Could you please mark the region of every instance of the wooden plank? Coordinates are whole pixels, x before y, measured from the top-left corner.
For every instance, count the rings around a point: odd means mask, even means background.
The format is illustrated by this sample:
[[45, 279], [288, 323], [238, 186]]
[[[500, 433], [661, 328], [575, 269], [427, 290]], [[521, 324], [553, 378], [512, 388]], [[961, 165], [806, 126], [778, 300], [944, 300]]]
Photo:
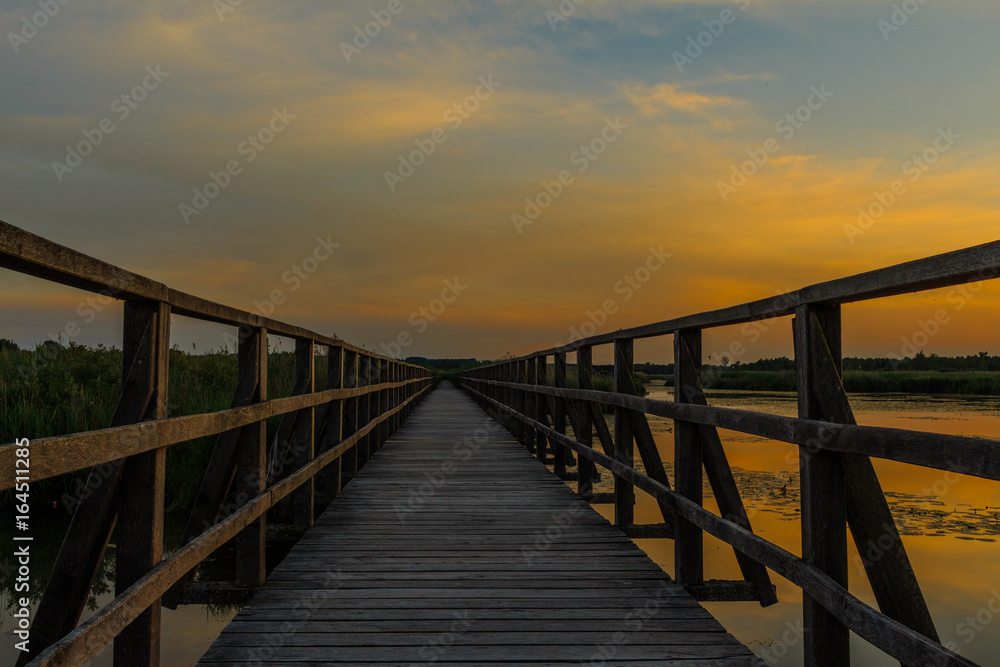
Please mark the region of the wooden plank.
[[[337, 400], [329, 403], [323, 411], [321, 422], [321, 432], [318, 437], [318, 451], [323, 452], [333, 448], [342, 438], [344, 401]], [[328, 361], [326, 385], [326, 389], [341, 389], [344, 385], [344, 353], [341, 347], [329, 347], [328, 352]], [[334, 498], [339, 494], [341, 486], [341, 466], [343, 459], [338, 459], [327, 470], [324, 475], [324, 490], [328, 499]], [[399, 405], [398, 395], [401, 389], [397, 388], [392, 390], [395, 398], [394, 407]], [[397, 383], [402, 378], [394, 377], [392, 382]], [[394, 420], [393, 429], [397, 427], [398, 421]]]
[[[223, 505], [237, 474], [237, 458], [242, 447], [241, 438], [243, 426], [220, 434], [218, 438], [180, 541], [181, 546], [188, 543], [217, 521]], [[239, 331], [238, 352], [239, 356], [237, 385], [230, 408], [239, 408], [258, 401], [253, 400], [259, 389], [258, 359], [256, 354], [249, 354], [248, 342], [256, 346], [257, 330], [242, 326]], [[179, 603], [182, 586], [193, 579], [197, 570], [193, 570], [164, 597], [164, 605], [174, 610]]]
[[[270, 400], [266, 402], [217, 412], [120, 426], [77, 434], [39, 439], [32, 442], [32, 448], [38, 458], [38, 471], [32, 470], [33, 480], [46, 479], [67, 473], [201, 437], [215, 435], [269, 418], [343, 399], [359, 396], [377, 389], [371, 387], [362, 389], [341, 389]], [[0, 479], [0, 490], [13, 487], [13, 475], [8, 471], [13, 470], [16, 446], [12, 443], [0, 447], [0, 465], [10, 464]], [[420, 391], [428, 381], [424, 379], [408, 380], [408, 385]]]
[[[534, 358], [535, 364], [535, 384], [543, 386], [547, 384], [547, 364], [546, 357], [543, 355]], [[537, 422], [547, 423], [547, 419], [548, 409], [544, 395], [536, 395], [535, 411], [534, 418]], [[547, 440], [543, 433], [536, 431], [535, 454], [539, 461], [546, 461]]]
[[[90, 592], [90, 588], [117, 518], [117, 500], [125, 459], [119, 459], [102, 468], [91, 471], [87, 484], [93, 491], [90, 496], [82, 498], [74, 513], [33, 620], [31, 650], [20, 654], [17, 665], [24, 665], [43, 649], [71, 631], [76, 626]], [[129, 306], [124, 319], [122, 392], [111, 421], [112, 427], [141, 421], [149, 411], [156, 390], [149, 377], [159, 328], [153, 318], [142, 318]]]
[[[264, 491], [266, 479], [266, 422], [261, 421], [243, 428], [240, 436], [237, 471], [238, 494], [236, 499], [240, 504]], [[266, 516], [262, 515], [240, 532], [237, 538], [236, 578], [238, 583], [247, 587], [258, 587], [263, 585], [266, 575]], [[241, 332], [238, 350], [242, 380], [256, 387], [248, 399], [253, 402], [259, 403], [267, 400], [268, 349], [266, 328]]]
[[[852, 454], [840, 454], [841, 464], [844, 471], [846, 488], [846, 517], [860, 554], [878, 553], [878, 558], [862, 557], [862, 562], [881, 610], [888, 616], [936, 641], [939, 637], [876, 473], [868, 457]], [[814, 377], [823, 379], [820, 385], [812, 387], [818, 411], [825, 420], [841, 423], [856, 423], [842, 380], [839, 340], [831, 345], [822, 325], [813, 312], [813, 331], [811, 356]], [[833, 334], [840, 335], [835, 328]]]
[[[359, 398], [350, 398], [345, 400], [342, 433], [342, 437], [346, 439], [358, 430]], [[344, 349], [344, 378], [345, 388], [357, 388], [359, 381], [358, 356], [356, 352]], [[358, 448], [354, 447], [345, 453], [341, 464], [342, 474], [342, 483], [346, 484], [358, 472]]]
[[[670, 484], [657, 446], [645, 414], [641, 412], [630, 410], [636, 446], [647, 475], [669, 488]], [[666, 504], [658, 503], [663, 521], [664, 529], [673, 538], [674, 518]], [[638, 394], [632, 375], [630, 374], [624, 378], [621, 393], [632, 395]]]
[[[703, 503], [703, 456], [701, 436], [697, 425], [683, 420], [674, 420], [674, 474], [677, 493], [700, 507]], [[675, 401], [679, 403], [691, 403], [700, 390], [702, 347], [701, 330], [681, 330], [674, 334], [674, 354], [675, 364], [674, 387]], [[703, 584], [703, 533], [696, 524], [682, 519], [676, 522], [674, 529], [675, 579], [686, 586], [697, 586]]]
[[[634, 467], [634, 438], [632, 412], [624, 408], [616, 408], [614, 416], [615, 431], [614, 438], [614, 456], [617, 461], [628, 467]], [[632, 340], [616, 340], [614, 347], [614, 386], [617, 393], [625, 393], [627, 387], [632, 385], [632, 377], [634, 362], [634, 346]], [[615, 526], [622, 528], [632, 525], [634, 517], [635, 491], [626, 480], [616, 477], [614, 481], [615, 505]]]
[[[699, 426], [699, 432], [705, 471], [722, 516], [752, 532], [752, 527], [729, 463], [720, 437], [716, 429], [710, 426]], [[745, 581], [752, 583], [758, 592], [758, 600], [764, 608], [778, 602], [775, 589], [765, 568], [735, 549], [735, 556]], [[700, 374], [692, 374], [686, 381], [685, 400], [694, 404], [707, 405], [707, 400], [704, 395]], [[685, 361], [686, 368], [694, 368], [697, 364], [688, 356]], [[683, 351], [686, 356], [690, 351], [686, 344]]]
[[[271, 664], [317, 661], [401, 664], [425, 660], [479, 665], [491, 660], [525, 660], [588, 663], [605, 643], [615, 647], [614, 664], [629, 664], [634, 660], [676, 660], [678, 664], [761, 664], [630, 541], [594, 511], [502, 429], [483, 428], [483, 411], [453, 388], [442, 387], [429, 396], [300, 541], [208, 651], [200, 664], [251, 663], [256, 657]], [[454, 637], [439, 653], [419, 653], [457, 621]], [[512, 397], [500, 392], [487, 399], [513, 419], [517, 409], [502, 402]], [[424, 470], [444, 475], [434, 487], [421, 490]], [[627, 633], [627, 641], [615, 641], [615, 632]], [[282, 621], [295, 620], [279, 631]]]
[[[294, 430], [289, 439], [291, 448], [289, 456], [294, 469], [301, 468], [313, 460], [315, 453], [315, 408], [310, 407], [300, 411], [294, 415]], [[315, 343], [310, 340], [296, 340], [295, 354], [296, 394], [312, 394], [315, 389]], [[301, 529], [309, 529], [314, 523], [315, 479], [309, 479], [291, 496], [293, 507], [293, 524]]]
[[597, 335], [533, 354], [552, 354], [558, 351], [571, 351], [580, 347], [609, 344], [618, 339], [640, 339], [667, 335], [678, 330], [688, 329], [697, 330], [771, 319], [794, 314], [799, 306], [810, 304], [845, 304], [980, 281], [996, 279], [1000, 274], [1000, 240], [984, 244], [804, 287], [785, 294], [733, 306]]
[[[519, 441], [526, 448], [530, 450], [533, 444], [528, 438], [533, 438], [534, 434], [528, 428], [525, 424], [517, 421], [517, 427], [516, 434]], [[516, 411], [522, 414], [527, 414], [529, 401], [527, 392], [520, 390], [515, 390], [516, 394]], [[527, 381], [527, 360], [516, 362], [516, 371], [514, 381], [517, 384], [524, 385]]]
[[[567, 417], [564, 399], [556, 398], [553, 403], [551, 411], [554, 428], [557, 432], [565, 434]], [[554, 386], [566, 388], [566, 370], [567, 362], [565, 352], [553, 354], [554, 380]], [[561, 478], [566, 476], [567, 461], [566, 450], [560, 446], [553, 446], [554, 466], [554, 473]]]
[[585, 447], [537, 422], [532, 422], [533, 427], [607, 469], [659, 500], [668, 503], [675, 514], [695, 524], [718, 539], [735, 546], [741, 551], [806, 591], [854, 632], [877, 648], [906, 663], [974, 667], [972, 662], [877, 611], [852, 595], [842, 586], [812, 564], [739, 526], [712, 513], [645, 475], [618, 462], [614, 458]]
[[[613, 393], [548, 387], [534, 385], [527, 387], [528, 392], [543, 393], [627, 408], [663, 417], [732, 430], [821, 450], [857, 454], [1000, 481], [1000, 441], [994, 440], [891, 428], [832, 423], [820, 420], [810, 420], [729, 408], [672, 402]], [[466, 382], [478, 382], [467, 377]]]
[[[578, 494], [586, 500], [591, 500], [593, 496], [593, 484], [599, 480], [595, 464], [587, 457], [580, 457], [578, 461]], [[578, 423], [574, 428], [576, 440], [587, 447], [593, 447], [593, 427], [592, 406], [587, 403], [580, 403]], [[577, 352], [577, 362], [578, 384], [581, 389], [593, 389], [593, 356], [591, 347], [582, 347]]]
[[217, 303], [172, 289], [163, 284], [138, 274], [107, 263], [25, 231], [0, 220], [0, 267], [16, 271], [61, 284], [109, 295], [117, 299], [144, 302], [161, 302], [170, 305], [173, 313], [196, 319], [230, 325], [247, 325], [253, 328], [266, 328], [273, 333], [298, 339], [307, 339], [323, 345], [340, 346], [358, 353], [364, 350], [338, 338], [321, 335], [304, 328]]
[[[28, 663], [28, 667], [74, 666], [84, 664], [157, 600], [189, 570], [290, 494], [306, 480], [316, 475], [332, 461], [348, 450], [377, 426], [377, 421], [364, 426], [333, 449], [318, 456], [312, 463], [290, 475], [250, 500], [240, 509], [221, 521], [189, 544], [175, 551], [139, 581], [67, 635], [44, 650]], [[409, 405], [419, 401], [427, 390], [426, 386], [420, 393], [411, 397]], [[397, 411], [403, 411], [404, 405], [379, 418], [388, 419]]]
[[[799, 457], [800, 469], [802, 543], [803, 558], [842, 587], [847, 587], [848, 571], [846, 532], [846, 504], [844, 474], [838, 454], [822, 451], [812, 452], [800, 447]], [[800, 418], [819, 419], [823, 417], [822, 410], [815, 398], [816, 389], [831, 378], [816, 376], [813, 361], [813, 339], [825, 331], [828, 340], [837, 347], [832, 351], [835, 360], [840, 358], [840, 306], [816, 307], [803, 306], [798, 309], [794, 322], [794, 340]], [[803, 635], [805, 664], [809, 667], [819, 667], [850, 664], [850, 639], [848, 627], [817, 598], [804, 590], [803, 597]]]
[[[115, 558], [115, 593], [120, 594], [138, 581], [161, 562], [163, 553], [164, 502], [166, 465], [164, 448], [125, 459], [119, 492]], [[148, 406], [139, 419], [162, 419], [167, 416], [168, 394], [168, 364], [170, 329], [170, 307], [163, 303], [140, 303], [126, 302], [124, 312], [125, 323], [122, 358], [132, 360], [131, 374], [138, 374], [147, 386], [143, 394], [149, 394]], [[114, 640], [113, 662], [116, 667], [157, 667], [160, 663], [160, 639], [161, 609], [158, 599]]]

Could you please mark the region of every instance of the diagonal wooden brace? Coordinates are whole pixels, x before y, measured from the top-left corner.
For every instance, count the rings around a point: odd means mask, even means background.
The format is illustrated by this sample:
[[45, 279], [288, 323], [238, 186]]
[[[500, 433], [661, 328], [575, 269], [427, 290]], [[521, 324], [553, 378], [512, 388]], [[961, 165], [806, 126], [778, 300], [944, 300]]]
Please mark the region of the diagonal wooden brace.
[[[717, 429], [712, 426], [702, 425], [697, 428], [701, 438], [704, 467], [722, 516], [728, 520], [752, 532], [752, 527], [740, 494]], [[734, 549], [738, 563], [745, 580], [754, 584], [758, 592], [761, 606], [769, 606], [778, 602], [775, 590], [766, 568], [741, 552]], [[695, 373], [690, 376], [685, 391], [685, 402], [701, 405], [707, 405], [700, 377]], [[679, 343], [685, 357], [682, 361], [693, 367], [694, 361], [689, 348], [682, 339]]]
[[[939, 641], [938, 635], [874, 468], [869, 457], [855, 454], [840, 454], [845, 477], [847, 498], [847, 519], [865, 570], [880, 608], [886, 615], [931, 639]], [[857, 424], [835, 360], [822, 327], [815, 313], [811, 313], [812, 325], [817, 333], [812, 339], [813, 374], [824, 381], [813, 386], [813, 393], [826, 419], [832, 423]], [[873, 552], [878, 557], [868, 557]]]

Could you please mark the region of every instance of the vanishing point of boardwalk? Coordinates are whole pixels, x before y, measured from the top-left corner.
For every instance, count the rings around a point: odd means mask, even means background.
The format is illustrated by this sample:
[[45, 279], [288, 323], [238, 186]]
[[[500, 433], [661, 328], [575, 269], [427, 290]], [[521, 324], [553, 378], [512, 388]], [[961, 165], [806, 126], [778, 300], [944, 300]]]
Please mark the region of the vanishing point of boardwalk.
[[426, 664], [616, 664], [763, 665], [623, 534], [615, 529], [456, 388], [445, 385], [431, 393], [326, 511], [199, 662], [205, 666], [286, 663], [309, 665], [339, 663], [393, 665]]

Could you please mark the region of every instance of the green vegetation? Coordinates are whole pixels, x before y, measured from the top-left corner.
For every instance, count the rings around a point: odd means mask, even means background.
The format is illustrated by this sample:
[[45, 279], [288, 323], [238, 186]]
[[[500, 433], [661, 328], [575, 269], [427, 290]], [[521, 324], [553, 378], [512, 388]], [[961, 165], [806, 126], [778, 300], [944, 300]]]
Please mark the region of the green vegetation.
[[[122, 357], [120, 349], [47, 342], [31, 350], [23, 350], [10, 341], [0, 339], [0, 442], [8, 443], [19, 437], [39, 438], [80, 432], [107, 427], [119, 399]], [[1000, 395], [1000, 358], [984, 353], [962, 357], [917, 356], [900, 360], [851, 358], [844, 359], [846, 389], [853, 393], [884, 393]], [[237, 360], [234, 354], [222, 350], [205, 354], [188, 353], [175, 347], [170, 353], [169, 416], [180, 416], [229, 409], [237, 380]], [[720, 390], [772, 391], [795, 391], [794, 361], [781, 357], [753, 362], [704, 366], [705, 387]], [[167, 504], [172, 511], [191, 507], [216, 438], [209, 436], [168, 449]], [[274, 398], [291, 395], [294, 373], [294, 352], [271, 351], [269, 355], [268, 396]], [[34, 485], [38, 500], [58, 500], [80, 488], [87, 471]], [[672, 387], [673, 364], [637, 364], [634, 376], [639, 396], [644, 396], [651, 375]], [[437, 379], [486, 363], [470, 359], [407, 359], [433, 369]], [[596, 366], [595, 389], [613, 392], [612, 366]], [[316, 378], [326, 377], [326, 357], [316, 357]], [[568, 365], [567, 386], [578, 387], [576, 366]], [[276, 432], [280, 417], [268, 421], [269, 438]], [[553, 367], [548, 365], [548, 383], [553, 383]]]
[[[0, 341], [0, 442], [7, 443], [26, 436], [32, 440], [108, 427], [117, 404], [120, 390], [122, 358], [120, 349], [102, 347], [90, 348], [72, 343], [67, 347], [50, 340], [32, 350], [22, 350], [9, 341]], [[180, 416], [229, 409], [235, 389], [238, 369], [236, 355], [223, 351], [191, 355], [176, 347], [170, 351], [168, 416]], [[170, 511], [190, 509], [217, 438], [205, 437], [172, 447], [167, 452], [166, 503]], [[273, 352], [269, 354], [268, 395], [273, 398], [291, 395], [294, 376], [294, 352]], [[33, 496], [40, 501], [60, 501], [64, 494], [75, 495], [85, 480], [87, 471], [33, 484]], [[326, 377], [326, 359], [317, 356], [317, 378]], [[276, 431], [280, 417], [268, 422], [269, 438]]]

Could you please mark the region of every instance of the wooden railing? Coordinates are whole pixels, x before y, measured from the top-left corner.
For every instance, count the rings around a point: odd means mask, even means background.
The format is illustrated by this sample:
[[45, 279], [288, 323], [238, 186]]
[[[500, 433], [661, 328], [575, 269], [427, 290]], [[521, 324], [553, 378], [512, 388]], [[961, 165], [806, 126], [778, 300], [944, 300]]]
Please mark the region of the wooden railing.
[[[803, 590], [804, 653], [807, 665], [850, 665], [849, 632], [853, 632], [906, 665], [970, 665], [975, 664], [942, 646], [870, 458], [870, 456], [1000, 481], [1000, 441], [857, 425], [841, 377], [841, 304], [992, 279], [1000, 276], [1000, 241], [812, 286], [772, 298], [577, 340], [566, 345], [461, 373], [458, 383], [541, 459], [551, 450], [555, 472], [564, 473], [572, 451], [579, 455], [578, 491], [591, 499], [595, 463], [614, 474], [614, 501], [615, 523], [627, 531], [632, 527], [635, 487], [656, 499], [663, 517], [662, 531], [674, 538], [675, 580], [708, 599], [712, 586], [703, 576], [703, 535], [704, 531], [733, 546], [744, 578], [763, 606], [777, 601], [767, 570], [772, 570]], [[793, 418], [707, 405], [702, 382], [702, 331], [707, 329], [792, 315], [799, 414]], [[802, 558], [754, 534], [718, 433], [719, 427], [798, 445], [801, 493]], [[633, 343], [636, 339], [673, 335], [675, 401], [638, 398], [633, 381]], [[848, 592], [847, 525], [861, 553], [879, 552], [880, 558], [863, 561], [880, 612]], [[645, 415], [674, 419], [674, 488], [670, 484]], [[593, 348], [599, 345], [613, 345], [614, 392], [594, 391]], [[703, 509], [703, 469], [722, 516]], [[579, 387], [566, 387], [567, 353], [575, 353]], [[601, 405], [614, 408], [614, 434], [605, 423]], [[636, 472], [633, 457], [637, 448], [647, 473]], [[550, 385], [546, 368], [550, 357], [555, 365]], [[591, 446], [596, 432], [604, 453]], [[575, 437], [566, 436], [567, 415]]]
[[[0, 222], [0, 267], [124, 300], [123, 367], [121, 396], [108, 429], [30, 441], [30, 482], [92, 468], [87, 487], [93, 491], [78, 504], [31, 627], [29, 650], [18, 665], [45, 666], [83, 664], [113, 639], [115, 666], [138, 667], [159, 665], [161, 601], [174, 605], [199, 564], [222, 545], [237, 537], [237, 580], [248, 589], [262, 585], [266, 572], [265, 553], [266, 511], [290, 496], [297, 527], [312, 526], [317, 478], [331, 498], [398, 426], [425, 394], [431, 383], [430, 372], [292, 325], [189, 295]], [[238, 385], [230, 409], [213, 413], [167, 418], [168, 360], [171, 314], [238, 327]], [[168, 447], [203, 436], [219, 436], [180, 548], [163, 559], [165, 458]], [[295, 340], [295, 384], [291, 397], [267, 399], [268, 333]], [[114, 600], [85, 622], [77, 626], [113, 528], [117, 538]], [[0, 491], [14, 487], [15, 444], [0, 446]], [[328, 373], [317, 390], [314, 359], [318, 346], [327, 348]], [[268, 456], [265, 419], [283, 416]], [[239, 507], [223, 515], [223, 504], [234, 493]]]

